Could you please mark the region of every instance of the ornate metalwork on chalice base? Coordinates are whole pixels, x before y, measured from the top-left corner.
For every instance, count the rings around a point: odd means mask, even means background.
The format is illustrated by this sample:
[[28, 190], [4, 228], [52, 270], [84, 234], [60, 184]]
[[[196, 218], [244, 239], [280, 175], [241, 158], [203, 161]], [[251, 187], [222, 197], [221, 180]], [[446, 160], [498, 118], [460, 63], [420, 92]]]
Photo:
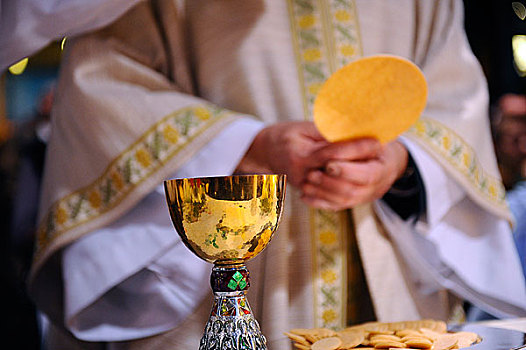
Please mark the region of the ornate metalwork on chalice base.
[[186, 246], [201, 259], [214, 264], [210, 279], [214, 297], [211, 313], [200, 342], [199, 350], [239, 350], [243, 349], [258, 350], [267, 349], [266, 340], [251, 310], [246, 295], [250, 285], [249, 272], [245, 265], [246, 261], [258, 255], [269, 243], [278, 225], [284, 202], [286, 183], [286, 175], [241, 175], [235, 176], [175, 179], [165, 181], [165, 191], [171, 217], [175, 227]]

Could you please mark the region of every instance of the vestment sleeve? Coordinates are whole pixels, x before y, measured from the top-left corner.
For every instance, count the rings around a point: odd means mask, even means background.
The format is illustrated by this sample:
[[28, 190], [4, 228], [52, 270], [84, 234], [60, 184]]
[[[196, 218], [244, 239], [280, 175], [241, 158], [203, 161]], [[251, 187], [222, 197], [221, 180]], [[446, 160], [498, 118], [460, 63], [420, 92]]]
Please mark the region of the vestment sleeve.
[[[59, 78], [52, 117], [52, 134], [48, 146], [39, 217], [39, 225], [36, 250], [29, 283], [30, 291], [39, 306], [55, 322], [64, 323], [64, 315], [62, 290], [44, 295], [42, 285], [62, 285], [61, 250], [89, 233], [107, 226], [122, 217], [155, 190], [157, 186], [184, 167], [221, 133], [244, 140], [227, 127], [236, 121], [255, 120], [252, 116], [227, 110], [195, 96], [192, 78], [191, 60], [183, 38], [182, 20], [177, 9], [173, 9], [170, 30], [163, 30], [159, 25], [159, 14], [149, 1], [135, 7], [110, 26], [93, 33], [69, 39]], [[151, 260], [151, 255], [140, 266]], [[243, 146], [236, 150], [242, 152]]]
[[[64, 249], [63, 260], [65, 323], [70, 331], [78, 338], [89, 341], [118, 341], [150, 336], [173, 328], [186, 318], [210, 293], [209, 281], [211, 265], [197, 258], [181, 241], [174, 228], [169, 216], [163, 186], [159, 185], [134, 208], [114, 222], [87, 235]], [[241, 119], [229, 125], [191, 159], [170, 177], [175, 177], [218, 176], [231, 174], [253, 139], [264, 124], [255, 120]], [[122, 308], [124, 302], [128, 307]], [[232, 134], [238, 135], [233, 139]]]
[[82, 33], [100, 28], [113, 21], [141, 0], [120, 0], [108, 1], [104, 0], [82, 1], [21, 0], [2, 0], [0, 8], [0, 72], [2, 72], [9, 66], [22, 58], [30, 56], [53, 41], [68, 36], [78, 35]]

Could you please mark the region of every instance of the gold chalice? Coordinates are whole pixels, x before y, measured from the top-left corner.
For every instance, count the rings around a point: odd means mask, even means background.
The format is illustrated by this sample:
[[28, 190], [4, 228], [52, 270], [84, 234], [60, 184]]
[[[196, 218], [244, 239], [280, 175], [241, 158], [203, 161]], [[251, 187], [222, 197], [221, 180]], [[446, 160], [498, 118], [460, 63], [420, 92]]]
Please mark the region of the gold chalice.
[[248, 271], [244, 263], [260, 253], [270, 241], [278, 225], [282, 210], [286, 184], [286, 175], [243, 175], [234, 176], [174, 179], [164, 182], [167, 201], [172, 221], [178, 233], [187, 247], [203, 260], [214, 264], [210, 279], [214, 297], [214, 303], [200, 343], [199, 350], [218, 349], [243, 349], [258, 350], [267, 349], [266, 341], [252, 312], [245, 294], [250, 286]]

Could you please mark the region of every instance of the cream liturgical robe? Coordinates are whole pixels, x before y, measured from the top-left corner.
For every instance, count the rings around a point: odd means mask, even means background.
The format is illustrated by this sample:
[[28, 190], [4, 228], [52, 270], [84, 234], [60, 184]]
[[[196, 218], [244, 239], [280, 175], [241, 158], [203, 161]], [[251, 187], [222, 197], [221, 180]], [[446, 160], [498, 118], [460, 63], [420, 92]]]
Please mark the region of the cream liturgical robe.
[[[503, 316], [526, 315], [526, 296], [524, 282], [508, 223], [509, 217], [492, 147], [487, 110], [488, 99], [484, 78], [463, 32], [462, 1], [372, 0], [188, 1], [160, 0], [140, 4], [105, 29], [68, 41], [53, 113], [53, 130], [47, 158], [37, 250], [30, 278], [30, 290], [41, 309], [55, 322], [70, 327], [75, 323], [64, 316], [64, 299], [76, 297], [59, 286], [70, 284], [74, 274], [63, 281], [64, 261], [77, 243], [125, 218], [132, 220], [133, 208], [150, 196], [163, 181], [193, 163], [193, 176], [215, 173], [208, 162], [199, 173], [199, 159], [206, 151], [222, 154], [220, 138], [247, 138], [240, 150], [245, 150], [257, 129], [247, 136], [236, 131], [242, 123], [310, 120], [313, 100], [320, 85], [339, 67], [359, 57], [380, 53], [399, 55], [414, 61], [423, 71], [429, 83], [429, 102], [418, 123], [401, 138], [414, 158], [424, 180], [427, 199], [426, 214], [414, 221], [403, 221], [381, 201], [345, 212], [318, 211], [303, 205], [295, 188], [288, 187], [285, 211], [277, 234], [265, 252], [249, 263], [252, 279], [249, 300], [272, 350], [290, 348], [290, 342], [281, 334], [291, 328], [320, 327], [339, 328], [345, 326], [348, 288], [349, 235], [355, 231], [376, 318], [386, 321], [427, 317], [449, 319], [457, 296]], [[141, 269], [158, 263], [174, 242], [170, 237], [130, 235], [129, 241], [121, 240], [119, 244], [144, 245], [144, 254], [136, 255], [140, 266], [130, 269], [113, 284], [124, 284]], [[172, 335], [177, 348], [197, 347], [210, 305], [204, 301], [198, 309], [182, 310]], [[119, 266], [118, 244], [104, 259], [105, 266]], [[183, 279], [194, 272], [187, 259], [178, 272]], [[91, 337], [86, 340], [125, 340]], [[176, 274], [171, 274], [174, 284], [180, 283]], [[89, 319], [82, 326], [90, 328]], [[144, 215], [145, 226], [150, 215]]]

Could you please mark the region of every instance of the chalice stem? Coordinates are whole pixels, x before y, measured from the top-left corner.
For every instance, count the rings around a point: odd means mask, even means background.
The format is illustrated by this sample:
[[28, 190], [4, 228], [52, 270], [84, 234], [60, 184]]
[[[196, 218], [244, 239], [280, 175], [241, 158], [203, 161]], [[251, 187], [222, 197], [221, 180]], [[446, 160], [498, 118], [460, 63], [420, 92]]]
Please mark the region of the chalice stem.
[[246, 295], [248, 289], [250, 285], [249, 276], [249, 272], [244, 264], [236, 264], [232, 265], [215, 265], [212, 271], [211, 278], [211, 284], [214, 295], [214, 300], [212, 310], [201, 340], [199, 350], [267, 350], [266, 340], [260, 330], [259, 324], [254, 317], [248, 302]]

